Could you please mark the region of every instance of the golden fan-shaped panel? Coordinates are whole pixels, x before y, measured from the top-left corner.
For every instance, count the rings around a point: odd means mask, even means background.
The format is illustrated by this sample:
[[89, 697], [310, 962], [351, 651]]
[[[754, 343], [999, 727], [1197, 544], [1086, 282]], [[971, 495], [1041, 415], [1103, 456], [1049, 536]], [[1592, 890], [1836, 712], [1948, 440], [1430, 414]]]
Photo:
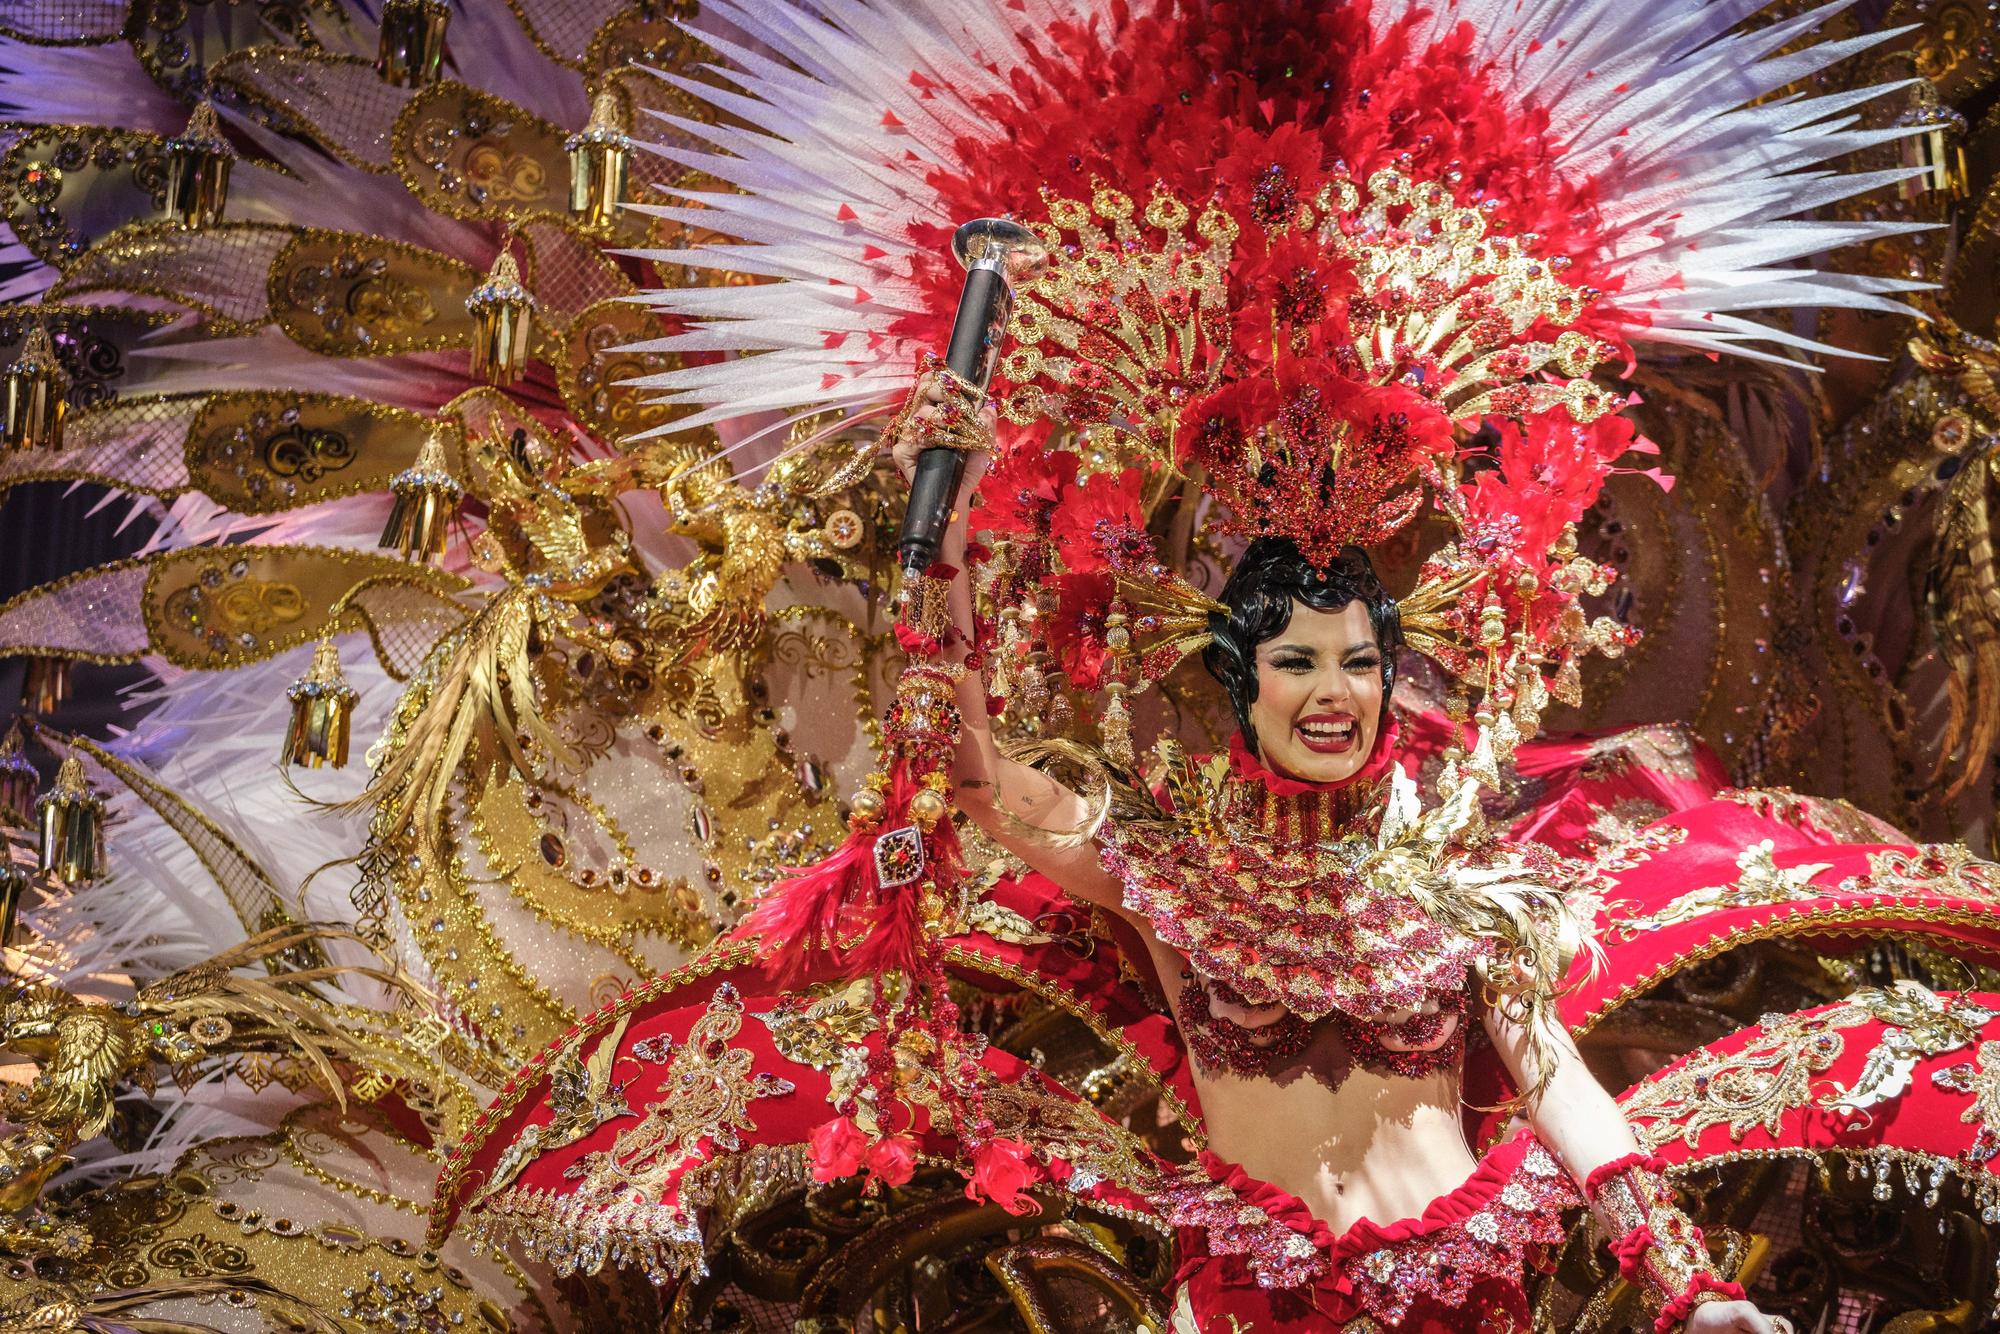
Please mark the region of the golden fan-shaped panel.
[[[434, 424], [422, 414], [352, 397], [312, 393], [242, 392], [211, 395], [188, 430], [185, 447], [189, 484], [239, 514], [271, 513], [342, 496], [385, 488], [394, 475], [411, 465]], [[458, 442], [447, 433], [447, 461], [457, 475]]]
[[482, 277], [469, 266], [431, 251], [377, 237], [318, 230], [300, 233], [269, 264], [268, 292], [271, 315], [288, 336], [305, 348], [329, 356], [378, 356], [437, 350], [467, 345], [474, 335], [474, 320], [465, 307], [465, 299]]
[[392, 133], [394, 167], [409, 189], [429, 207], [449, 217], [516, 220], [535, 213], [566, 213], [570, 172], [564, 147], [567, 131], [513, 103], [450, 80], [431, 87], [410, 100], [397, 117]]

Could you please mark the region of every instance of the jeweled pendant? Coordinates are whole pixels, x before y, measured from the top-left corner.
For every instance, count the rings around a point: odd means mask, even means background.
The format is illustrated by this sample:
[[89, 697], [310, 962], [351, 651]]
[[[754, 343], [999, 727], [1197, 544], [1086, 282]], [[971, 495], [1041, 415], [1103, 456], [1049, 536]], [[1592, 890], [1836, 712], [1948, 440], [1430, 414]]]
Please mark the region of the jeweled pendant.
[[61, 443], [69, 379], [60, 364], [46, 330], [38, 325], [31, 325], [15, 360], [5, 369], [0, 406], [0, 447], [7, 450], [58, 449]]
[[39, 870], [64, 885], [80, 885], [96, 880], [104, 870], [103, 827], [103, 798], [88, 787], [80, 758], [72, 756], [63, 760], [55, 786], [36, 803], [40, 827]]
[[624, 129], [621, 108], [616, 95], [607, 91], [597, 94], [586, 130], [567, 139], [564, 144], [571, 164], [570, 211], [584, 226], [593, 230], [605, 229], [613, 222], [620, 206], [626, 202], [629, 178], [629, 159], [634, 142]]
[[12, 827], [23, 828], [32, 827], [40, 775], [26, 756], [21, 732], [17, 724], [0, 743], [0, 821]]
[[448, 530], [463, 494], [463, 487], [448, 469], [442, 435], [434, 431], [423, 445], [413, 465], [391, 479], [394, 503], [379, 545], [397, 550], [407, 559], [431, 561], [441, 558], [447, 545]]
[[220, 131], [214, 109], [208, 101], [198, 103], [184, 133], [167, 141], [168, 161], [165, 215], [190, 229], [210, 226], [220, 218], [225, 205], [234, 153]]
[[22, 710], [30, 715], [47, 716], [57, 711], [70, 696], [72, 663], [66, 658], [31, 657], [26, 660], [22, 696]]
[[385, 0], [381, 17], [376, 69], [385, 82], [398, 87], [425, 87], [437, 81], [441, 74], [446, 31], [450, 17], [447, 0]]
[[289, 687], [286, 694], [291, 704], [291, 720], [283, 746], [282, 763], [307, 768], [343, 768], [348, 761], [351, 714], [359, 693], [347, 683], [342, 675], [336, 646], [329, 640], [318, 644], [310, 670]]
[[533, 300], [520, 281], [519, 269], [510, 251], [502, 250], [484, 282], [467, 297], [466, 306], [475, 321], [471, 371], [473, 376], [501, 388], [513, 383], [527, 362]]

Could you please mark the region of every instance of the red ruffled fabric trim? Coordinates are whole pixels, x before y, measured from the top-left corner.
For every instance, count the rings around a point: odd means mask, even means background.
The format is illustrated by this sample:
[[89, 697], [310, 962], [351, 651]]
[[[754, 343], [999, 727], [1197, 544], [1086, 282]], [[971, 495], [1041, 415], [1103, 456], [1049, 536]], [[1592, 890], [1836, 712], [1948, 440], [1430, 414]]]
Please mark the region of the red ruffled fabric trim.
[[1621, 1276], [1636, 1286], [1647, 1286], [1649, 1281], [1644, 1262], [1646, 1253], [1655, 1245], [1656, 1239], [1649, 1226], [1643, 1223], [1634, 1227], [1612, 1243], [1610, 1249], [1617, 1262]]
[[1216, 1261], [1241, 1267], [1223, 1282], [1251, 1283], [1265, 1290], [1314, 1284], [1349, 1295], [1378, 1319], [1393, 1327], [1421, 1300], [1447, 1309], [1462, 1304], [1477, 1285], [1497, 1278], [1519, 1281], [1529, 1250], [1564, 1239], [1563, 1212], [1583, 1202], [1566, 1173], [1529, 1130], [1488, 1152], [1462, 1186], [1432, 1201], [1420, 1215], [1385, 1224], [1363, 1219], [1337, 1236], [1294, 1195], [1208, 1152], [1198, 1162], [1209, 1180], [1190, 1179], [1170, 1202], [1169, 1219], [1183, 1229], [1183, 1278]]
[[1664, 1173], [1667, 1164], [1658, 1157], [1638, 1150], [1600, 1165], [1588, 1174], [1583, 1185], [1585, 1198], [1593, 1200], [1608, 1180], [1632, 1168], [1638, 1168], [1657, 1173]]
[[1738, 1284], [1722, 1280], [1711, 1274], [1696, 1273], [1681, 1294], [1663, 1308], [1654, 1324], [1655, 1334], [1671, 1334], [1685, 1322], [1695, 1307], [1697, 1298], [1704, 1293], [1714, 1293], [1732, 1301], [1746, 1301], [1745, 1290]]
[[1229, 746], [1230, 775], [1240, 780], [1258, 782], [1275, 795], [1290, 796], [1341, 790], [1356, 784], [1380, 780], [1396, 761], [1400, 746], [1400, 722], [1391, 711], [1385, 710], [1388, 715], [1387, 724], [1378, 730], [1369, 758], [1356, 773], [1338, 781], [1326, 783], [1303, 780], [1280, 774], [1264, 765], [1259, 758], [1251, 753], [1241, 732], [1231, 735]]

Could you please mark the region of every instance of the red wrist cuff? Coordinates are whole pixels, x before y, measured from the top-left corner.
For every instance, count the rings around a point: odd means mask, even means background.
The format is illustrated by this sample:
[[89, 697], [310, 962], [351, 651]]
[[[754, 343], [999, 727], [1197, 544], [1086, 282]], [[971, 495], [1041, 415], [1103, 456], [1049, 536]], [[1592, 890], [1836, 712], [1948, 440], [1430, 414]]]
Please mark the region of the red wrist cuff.
[[1722, 1280], [1710, 1273], [1696, 1272], [1681, 1293], [1662, 1309], [1654, 1324], [1655, 1334], [1671, 1334], [1683, 1324], [1705, 1295], [1711, 1295], [1713, 1299], [1737, 1301], [1745, 1300], [1745, 1292], [1739, 1284]]
[[1588, 1174], [1583, 1184], [1583, 1192], [1586, 1199], [1593, 1199], [1606, 1182], [1632, 1168], [1638, 1168], [1657, 1173], [1663, 1172], [1666, 1165], [1662, 1159], [1640, 1152], [1634, 1152], [1599, 1165]]

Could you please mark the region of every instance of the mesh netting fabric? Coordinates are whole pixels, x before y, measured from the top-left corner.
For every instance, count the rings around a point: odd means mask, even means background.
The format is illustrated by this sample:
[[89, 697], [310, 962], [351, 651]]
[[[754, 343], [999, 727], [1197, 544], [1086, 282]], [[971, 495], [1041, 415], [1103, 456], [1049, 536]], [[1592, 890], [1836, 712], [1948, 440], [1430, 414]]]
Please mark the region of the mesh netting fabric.
[[581, 57], [599, 28], [624, 6], [617, 0], [515, 0], [515, 10], [544, 44], [565, 59], [572, 60]]
[[89, 292], [124, 292], [161, 299], [210, 311], [218, 319], [237, 326], [235, 332], [247, 332], [268, 321], [267, 276], [273, 260], [292, 237], [287, 229], [242, 225], [192, 233], [180, 230], [143, 234], [93, 248], [76, 263], [54, 291], [61, 298]]
[[605, 264], [596, 247], [553, 225], [531, 224], [522, 229], [533, 245], [535, 258], [533, 290], [541, 311], [556, 322], [567, 323], [590, 304], [625, 294], [625, 287]]
[[187, 429], [205, 401], [199, 396], [185, 399], [120, 401], [72, 418], [65, 428], [64, 448], [56, 453], [24, 452], [0, 454], [0, 486], [33, 478], [78, 477], [161, 496], [174, 496], [188, 486], [184, 447]]
[[0, 654], [75, 655], [127, 659], [143, 654], [148, 642], [141, 602], [150, 571], [143, 565], [90, 572], [75, 581], [27, 593], [0, 610]]
[[309, 55], [287, 50], [259, 50], [229, 62], [226, 78], [264, 102], [282, 107], [282, 114], [337, 155], [376, 171], [392, 169], [392, 131], [396, 118], [412, 95], [410, 90], [387, 84], [366, 60]]
[[429, 649], [465, 617], [461, 608], [421, 588], [403, 584], [371, 585], [354, 595], [353, 602], [371, 622], [386, 660], [383, 667], [400, 680], [408, 678], [421, 664]]
[[66, 43], [107, 41], [116, 39], [122, 31], [127, 9], [126, 0], [10, 0], [0, 17], [0, 32], [36, 42]]

